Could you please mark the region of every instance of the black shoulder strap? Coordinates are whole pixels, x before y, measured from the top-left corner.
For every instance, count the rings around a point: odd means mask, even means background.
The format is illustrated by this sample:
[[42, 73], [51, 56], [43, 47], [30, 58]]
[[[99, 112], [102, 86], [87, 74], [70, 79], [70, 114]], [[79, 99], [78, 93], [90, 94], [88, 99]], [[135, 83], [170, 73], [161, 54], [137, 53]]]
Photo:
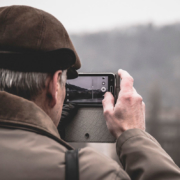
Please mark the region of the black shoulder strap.
[[70, 150], [66, 151], [65, 155], [66, 167], [66, 175], [65, 173], [66, 180], [79, 180], [79, 164], [78, 151], [77, 149], [75, 150]]

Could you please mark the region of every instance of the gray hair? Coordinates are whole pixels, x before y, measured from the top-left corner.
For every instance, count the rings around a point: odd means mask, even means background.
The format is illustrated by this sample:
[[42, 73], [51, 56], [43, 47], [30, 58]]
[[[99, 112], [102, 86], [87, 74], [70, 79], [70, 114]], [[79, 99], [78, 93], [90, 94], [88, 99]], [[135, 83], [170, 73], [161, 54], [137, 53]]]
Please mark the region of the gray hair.
[[[10, 93], [24, 98], [30, 100], [34, 98], [39, 94], [41, 93], [41, 92], [45, 87], [45, 83], [48, 77], [52, 77], [52, 74], [45, 73], [27, 72], [18, 72], [9, 70], [1, 69], [0, 70], [0, 91], [5, 91]], [[67, 70], [64, 70], [61, 75], [60, 78], [60, 82], [61, 86], [65, 86], [66, 80], [66, 74]]]

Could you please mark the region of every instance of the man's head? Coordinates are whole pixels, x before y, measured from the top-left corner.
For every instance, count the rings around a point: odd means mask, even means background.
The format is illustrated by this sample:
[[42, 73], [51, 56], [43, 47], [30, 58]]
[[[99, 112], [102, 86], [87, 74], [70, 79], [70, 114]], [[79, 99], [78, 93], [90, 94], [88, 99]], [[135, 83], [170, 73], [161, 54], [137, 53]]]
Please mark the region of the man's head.
[[65, 96], [65, 92], [66, 72], [69, 78], [74, 78], [77, 74], [76, 69], [80, 68], [80, 61], [67, 32], [61, 23], [53, 16], [41, 10], [26, 6], [9, 6], [9, 7], [0, 7], [0, 80], [1, 78], [0, 86], [0, 90], [8, 92], [35, 102], [40, 107], [51, 117], [56, 126], [58, 124], [61, 114], [62, 107]]
[[65, 96], [65, 92], [66, 76], [67, 70], [62, 70], [64, 71], [59, 70], [52, 74], [48, 73], [44, 73], [24, 72], [18, 72], [10, 70], [0, 69], [0, 79], [1, 77], [0, 85], [0, 89], [1, 91], [5, 91], [18, 96], [29, 100], [34, 102], [49, 115], [55, 124], [56, 125], [58, 125], [61, 115], [62, 107]]

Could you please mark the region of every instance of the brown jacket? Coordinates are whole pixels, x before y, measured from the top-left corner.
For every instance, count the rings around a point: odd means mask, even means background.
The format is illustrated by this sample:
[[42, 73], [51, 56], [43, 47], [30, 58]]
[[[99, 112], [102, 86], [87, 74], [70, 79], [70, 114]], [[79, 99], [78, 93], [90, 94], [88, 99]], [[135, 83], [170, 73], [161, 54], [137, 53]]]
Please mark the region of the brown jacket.
[[[72, 149], [72, 147], [61, 139], [55, 126], [50, 118], [37, 106], [34, 103], [10, 94], [4, 92], [0, 92], [0, 179], [5, 180], [28, 180], [32, 179], [45, 180], [65, 180], [65, 153], [67, 149]], [[114, 180], [162, 180], [180, 180], [180, 170], [156, 141], [156, 140], [146, 133], [137, 129], [133, 129], [122, 134], [117, 141], [117, 152], [124, 169], [124, 170], [114, 161], [90, 148], [84, 148], [79, 151], [80, 180]], [[27, 127], [31, 127], [32, 131], [29, 131]]]

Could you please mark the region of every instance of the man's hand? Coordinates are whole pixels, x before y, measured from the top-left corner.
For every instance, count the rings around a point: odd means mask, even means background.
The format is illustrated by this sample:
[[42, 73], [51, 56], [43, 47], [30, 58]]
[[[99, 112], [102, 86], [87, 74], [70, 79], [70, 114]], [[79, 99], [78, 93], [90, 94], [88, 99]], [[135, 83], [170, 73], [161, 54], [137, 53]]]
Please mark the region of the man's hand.
[[59, 124], [57, 128], [62, 139], [66, 138], [65, 137], [65, 128], [72, 119], [76, 114], [78, 110], [78, 106], [74, 103], [70, 103], [68, 104], [63, 104], [62, 112], [61, 117]]
[[129, 73], [123, 70], [119, 70], [118, 73], [121, 79], [121, 86], [120, 84], [121, 89], [116, 103], [114, 107], [114, 99], [113, 95], [109, 92], [106, 93], [103, 102], [104, 115], [105, 117], [107, 126], [110, 132], [117, 138], [125, 131], [129, 129], [132, 129], [136, 128], [140, 129], [145, 130], [145, 105], [143, 101], [142, 102], [142, 98], [137, 92], [133, 86], [133, 79], [129, 74]]

